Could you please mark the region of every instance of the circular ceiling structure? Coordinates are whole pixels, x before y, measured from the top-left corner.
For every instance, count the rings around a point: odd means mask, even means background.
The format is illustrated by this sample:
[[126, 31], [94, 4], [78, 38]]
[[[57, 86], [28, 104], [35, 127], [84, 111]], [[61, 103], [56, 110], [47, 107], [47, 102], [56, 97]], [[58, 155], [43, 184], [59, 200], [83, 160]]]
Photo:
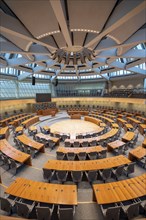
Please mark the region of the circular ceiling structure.
[[132, 72], [136, 74], [146, 74], [138, 65], [145, 63], [145, 52], [146, 40], [145, 33], [146, 29], [145, 22], [146, 22], [145, 13], [146, 5], [144, 0], [126, 1], [128, 0], [106, 0], [102, 1], [96, 0], [78, 1], [70, 0], [56, 1], [52, 0], [44, 1], [39, 0], [35, 1], [31, 0], [27, 1], [23, 0], [3, 0], [0, 13], [1, 19], [1, 34], [0, 41], [1, 45], [0, 64], [1, 68], [9, 67], [18, 69], [18, 70], [32, 74], [45, 74], [55, 78], [59, 76], [82, 76], [97, 75], [107, 80], [108, 78], [103, 75], [122, 70]]

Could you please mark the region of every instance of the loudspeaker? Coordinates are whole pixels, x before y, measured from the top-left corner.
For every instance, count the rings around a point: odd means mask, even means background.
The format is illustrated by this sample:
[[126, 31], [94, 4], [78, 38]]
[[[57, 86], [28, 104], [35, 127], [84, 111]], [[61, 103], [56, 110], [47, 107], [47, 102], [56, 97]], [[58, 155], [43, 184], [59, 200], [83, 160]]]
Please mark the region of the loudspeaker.
[[35, 85], [35, 78], [36, 77], [32, 76], [32, 85]]
[[58, 79], [57, 78], [53, 81], [53, 85], [56, 87], [58, 84]]

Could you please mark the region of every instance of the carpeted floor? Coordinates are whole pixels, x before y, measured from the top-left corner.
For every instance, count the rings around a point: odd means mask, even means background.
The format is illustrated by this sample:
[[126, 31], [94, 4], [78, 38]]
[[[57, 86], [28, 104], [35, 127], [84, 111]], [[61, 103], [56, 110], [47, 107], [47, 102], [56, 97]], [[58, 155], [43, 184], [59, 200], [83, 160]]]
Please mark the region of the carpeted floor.
[[[7, 171], [6, 171], [1, 167], [0, 173], [1, 172], [2, 183], [0, 186], [0, 196], [4, 196], [4, 194], [5, 186], [9, 186], [17, 177], [25, 177], [25, 178], [44, 182], [42, 168], [45, 163], [49, 160], [54, 159], [56, 159], [56, 154], [57, 146], [54, 150], [50, 151], [50, 149], [45, 148], [45, 153], [39, 153], [36, 157], [32, 159], [32, 166], [26, 166], [22, 167], [20, 171], [14, 176]], [[93, 201], [93, 191], [91, 185], [86, 181], [84, 181], [79, 184], [78, 189], [78, 205], [76, 208], [75, 217], [74, 215], [74, 220], [100, 220], [104, 219], [99, 206], [94, 202]], [[36, 123], [36, 125], [38, 129], [39, 132], [40, 130], [39, 126], [49, 125], [49, 126], [59, 121], [69, 119], [69, 117], [65, 111], [63, 111], [58, 113], [55, 117], [51, 118], [50, 116], [40, 117], [40, 123]], [[145, 172], [145, 170], [139, 166], [137, 164], [135, 167], [135, 173], [130, 175], [130, 178], [133, 177], [140, 175]], [[143, 140], [143, 136], [139, 134], [138, 140], [135, 147], [141, 145], [141, 144]], [[11, 133], [8, 140], [11, 145], [15, 147], [15, 145], [13, 141], [13, 136], [12, 131]], [[107, 157], [111, 157], [115, 155], [111, 153], [107, 153]], [[144, 218], [144, 216], [140, 216], [135, 219], [140, 219]], [[122, 137], [124, 133], [124, 131], [122, 128], [121, 137]], [[126, 179], [126, 177], [122, 175], [121, 179]], [[115, 181], [114, 179], [110, 179], [109, 182]], [[2, 215], [7, 215], [3, 212], [1, 212]], [[126, 157], [128, 154], [130, 148], [127, 152]], [[63, 142], [59, 144], [63, 146]], [[28, 135], [27, 129], [25, 132]], [[55, 220], [57, 220], [57, 217], [55, 217]], [[7, 220], [7, 216], [6, 219]]]

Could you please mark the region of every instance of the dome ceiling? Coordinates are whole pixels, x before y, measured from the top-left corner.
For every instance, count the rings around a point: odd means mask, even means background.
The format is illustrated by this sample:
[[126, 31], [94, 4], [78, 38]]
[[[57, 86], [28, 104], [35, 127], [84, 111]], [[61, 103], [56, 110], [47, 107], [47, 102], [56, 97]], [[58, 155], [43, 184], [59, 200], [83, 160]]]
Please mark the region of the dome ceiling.
[[[136, 66], [145, 62], [146, 22], [145, 9], [146, 11], [146, 1], [144, 0], [94, 0], [80, 0], [76, 1], [72, 0], [47, 0], [43, 1], [39, 0], [36, 1], [32, 0], [27, 1], [25, 0], [2, 0], [0, 15], [1, 17], [1, 35], [0, 40], [1, 46], [0, 65], [2, 68], [7, 67], [11, 67], [25, 71], [22, 78], [21, 75], [21, 80], [32, 74], [47, 74], [54, 78], [68, 74], [68, 75], [73, 76], [96, 74], [108, 79], [104, 74], [121, 70], [125, 70], [145, 75], [145, 71]], [[141, 43], [142, 47], [136, 47]], [[12, 56], [4, 56], [8, 54]]]

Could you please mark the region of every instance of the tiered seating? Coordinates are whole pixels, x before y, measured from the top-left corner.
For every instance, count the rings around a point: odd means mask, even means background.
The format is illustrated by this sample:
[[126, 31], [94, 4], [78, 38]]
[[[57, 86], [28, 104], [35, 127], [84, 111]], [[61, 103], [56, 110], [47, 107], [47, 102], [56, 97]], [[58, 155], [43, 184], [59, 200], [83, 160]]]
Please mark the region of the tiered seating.
[[106, 157], [106, 149], [105, 149], [101, 146], [94, 146], [96, 147], [75, 148], [71, 148], [59, 147], [56, 152], [57, 159], [62, 160], [65, 158], [66, 159], [71, 160], [75, 160], [75, 158], [76, 158], [80, 160], [84, 160], [89, 159], [93, 160], [94, 159], [102, 158]]
[[9, 123], [14, 121], [15, 119], [20, 118], [27, 115], [27, 113], [22, 113], [24, 114], [20, 114], [9, 117], [0, 121], [0, 123], [2, 126], [3, 127], [7, 126]]
[[40, 152], [44, 153], [45, 151], [45, 149], [44, 144], [36, 142], [37, 141], [32, 140], [25, 135], [24, 134], [22, 135], [17, 136], [17, 139], [16, 139], [18, 143], [17, 143], [21, 150], [25, 152], [29, 153], [33, 156], [31, 157], [34, 157], [36, 153], [40, 151]]
[[39, 182], [23, 178], [18, 178], [6, 189], [5, 194], [9, 195], [6, 197], [8, 198], [2, 198], [1, 201], [1, 209], [7, 211], [8, 213], [12, 213], [14, 209], [13, 209], [15, 205], [16, 207], [16, 211], [17, 215], [25, 218], [29, 218], [34, 210], [36, 211], [37, 217], [39, 219], [46, 219], [46, 215], [49, 220], [53, 214], [54, 206], [55, 205], [59, 206], [58, 207], [58, 215], [63, 215], [62, 218], [67, 216], [68, 218], [67, 219], [73, 218], [74, 210], [75, 212], [75, 207], [77, 204], [77, 187], [74, 185], [51, 184], [40, 182]]
[[[132, 168], [131, 172], [134, 172], [134, 164], [130, 164], [131, 162], [130, 160], [122, 155], [119, 156], [117, 156], [109, 158], [100, 159], [96, 160], [76, 161], [53, 160], [49, 160], [44, 166], [43, 168], [44, 178], [48, 180], [49, 181], [51, 180], [54, 172], [58, 173], [62, 173], [62, 171], [65, 171], [63, 176], [62, 178], [62, 182], [65, 182], [67, 178], [68, 174], [68, 172], [71, 172], [72, 180], [76, 183], [80, 182], [82, 181], [83, 171], [88, 177], [88, 173], [89, 175], [90, 171], [94, 171], [95, 175], [97, 176], [97, 174], [101, 176], [104, 181], [107, 179], [111, 178], [112, 168], [116, 168], [120, 166], [126, 166], [126, 170], [127, 168], [127, 167], [132, 165], [133, 169]], [[129, 175], [130, 171], [128, 168], [128, 173]], [[59, 179], [61, 182], [61, 177]]]
[[31, 160], [30, 155], [29, 155], [18, 150], [11, 146], [6, 139], [2, 139], [4, 140], [0, 140], [0, 150], [2, 153], [1, 155], [0, 153], [1, 161], [1, 165], [3, 165], [4, 166], [6, 170], [11, 169], [11, 172], [14, 174], [16, 174], [18, 168], [24, 164], [31, 165]]
[[146, 204], [145, 198], [146, 194], [145, 188], [146, 184], [146, 174], [143, 174], [143, 175], [132, 178], [129, 179], [116, 182], [107, 183], [103, 184], [93, 184], [94, 196], [95, 199], [100, 206], [103, 213], [107, 220], [108, 219], [115, 219], [120, 220], [121, 218], [122, 213], [124, 213], [128, 219], [132, 219], [139, 214], [139, 211], [140, 205], [143, 210]]
[[0, 139], [7, 139], [9, 135], [9, 127], [8, 126], [6, 127], [0, 128]]
[[31, 125], [39, 121], [39, 117], [37, 116], [35, 116], [22, 122], [21, 125], [26, 129]]

